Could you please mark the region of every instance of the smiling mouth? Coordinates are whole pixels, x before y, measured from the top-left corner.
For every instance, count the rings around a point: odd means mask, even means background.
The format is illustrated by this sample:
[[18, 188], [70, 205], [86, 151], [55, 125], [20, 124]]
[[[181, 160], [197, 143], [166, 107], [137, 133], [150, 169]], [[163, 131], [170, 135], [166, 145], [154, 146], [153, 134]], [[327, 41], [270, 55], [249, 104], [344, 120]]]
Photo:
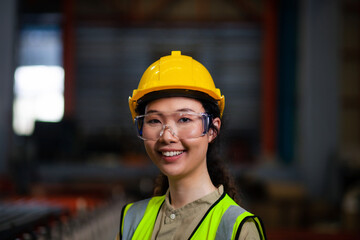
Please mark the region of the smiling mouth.
[[168, 151], [166, 152], [161, 152], [163, 156], [170, 157], [177, 156], [183, 153], [185, 151]]

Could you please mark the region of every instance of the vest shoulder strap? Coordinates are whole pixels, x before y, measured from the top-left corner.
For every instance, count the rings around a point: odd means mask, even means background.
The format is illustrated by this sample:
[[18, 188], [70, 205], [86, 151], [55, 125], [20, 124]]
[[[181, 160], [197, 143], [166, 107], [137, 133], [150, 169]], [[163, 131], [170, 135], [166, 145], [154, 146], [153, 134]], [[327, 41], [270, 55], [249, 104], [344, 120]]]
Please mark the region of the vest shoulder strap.
[[222, 206], [227, 208], [225, 212], [222, 217], [216, 233], [216, 240], [228, 239], [232, 239], [236, 240], [240, 238], [239, 237], [242, 227], [247, 220], [252, 219], [258, 231], [261, 240], [266, 240], [266, 238], [264, 226], [260, 218], [249, 212], [241, 207], [232, 199], [226, 194], [225, 198], [219, 203], [224, 205]]
[[261, 240], [266, 239], [264, 233], [261, 223], [258, 218], [238, 205], [238, 204], [225, 193], [219, 198], [219, 200], [213, 204], [195, 229], [189, 239], [200, 239], [231, 240], [238, 240], [240, 232], [243, 225], [249, 218], [253, 219], [258, 230], [259, 234]]
[[[136, 230], [140, 223], [143, 219], [145, 212], [154, 210], [159, 209], [164, 201], [165, 196], [156, 197], [150, 198], [136, 202], [135, 203], [126, 205], [123, 209], [121, 214], [120, 231], [120, 239], [123, 240], [132, 239]], [[152, 222], [156, 222], [157, 214], [151, 213], [153, 214], [147, 214], [147, 216], [153, 216]], [[147, 208], [150, 204], [151, 208]]]

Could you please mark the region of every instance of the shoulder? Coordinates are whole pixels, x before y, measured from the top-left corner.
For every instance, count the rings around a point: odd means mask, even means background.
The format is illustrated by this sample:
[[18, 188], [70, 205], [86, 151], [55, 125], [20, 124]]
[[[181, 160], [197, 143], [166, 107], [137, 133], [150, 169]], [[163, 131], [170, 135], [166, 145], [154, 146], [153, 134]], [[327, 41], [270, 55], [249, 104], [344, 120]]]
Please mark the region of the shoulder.
[[263, 225], [261, 219], [245, 209], [240, 206], [230, 197], [227, 194], [222, 201], [227, 202], [223, 205], [227, 208], [223, 216], [226, 220], [227, 223], [235, 221], [236, 222], [233, 226], [235, 227], [234, 231], [236, 231], [236, 239], [247, 240], [251, 240], [266, 239]]
[[247, 212], [247, 210], [243, 208], [239, 205], [227, 194], [222, 194], [224, 195], [220, 197], [218, 206], [223, 208], [227, 210], [225, 211], [228, 212], [232, 213], [232, 215], [237, 214], [235, 215], [240, 215], [243, 213]]

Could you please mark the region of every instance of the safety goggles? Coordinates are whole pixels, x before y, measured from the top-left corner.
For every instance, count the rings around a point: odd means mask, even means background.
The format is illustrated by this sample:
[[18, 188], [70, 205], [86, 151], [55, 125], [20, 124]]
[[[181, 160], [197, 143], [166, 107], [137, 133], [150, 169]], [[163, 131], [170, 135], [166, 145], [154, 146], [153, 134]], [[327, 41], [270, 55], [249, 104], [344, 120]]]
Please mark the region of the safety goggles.
[[144, 140], [150, 140], [155, 141], [162, 137], [166, 130], [167, 130], [175, 137], [179, 139], [188, 139], [197, 138], [203, 136], [208, 132], [210, 123], [210, 116], [206, 113], [197, 113], [189, 111], [180, 111], [176, 112], [156, 112], [138, 116], [135, 119], [135, 124], [137, 128], [138, 137]]

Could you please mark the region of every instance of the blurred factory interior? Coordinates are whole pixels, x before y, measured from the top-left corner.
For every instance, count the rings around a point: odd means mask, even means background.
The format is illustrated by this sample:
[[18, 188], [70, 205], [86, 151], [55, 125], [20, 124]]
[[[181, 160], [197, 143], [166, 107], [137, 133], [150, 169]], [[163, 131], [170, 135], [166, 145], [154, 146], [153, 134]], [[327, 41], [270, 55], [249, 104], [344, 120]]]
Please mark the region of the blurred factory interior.
[[151, 196], [154, 178], [159, 173], [145, 154], [141, 140], [137, 138], [133, 128], [127, 101], [145, 69], [159, 57], [170, 54], [171, 50], [181, 50], [183, 54], [192, 56], [208, 68], [216, 83], [226, 97], [226, 103], [221, 155], [231, 168], [243, 197], [244, 205], [263, 219], [269, 239], [359, 239], [360, 213], [360, 0], [197, 0], [193, 1], [141, 0], [52, 0], [1, 0], [0, 8], [0, 239], [113, 239], [117, 231], [122, 203]]

